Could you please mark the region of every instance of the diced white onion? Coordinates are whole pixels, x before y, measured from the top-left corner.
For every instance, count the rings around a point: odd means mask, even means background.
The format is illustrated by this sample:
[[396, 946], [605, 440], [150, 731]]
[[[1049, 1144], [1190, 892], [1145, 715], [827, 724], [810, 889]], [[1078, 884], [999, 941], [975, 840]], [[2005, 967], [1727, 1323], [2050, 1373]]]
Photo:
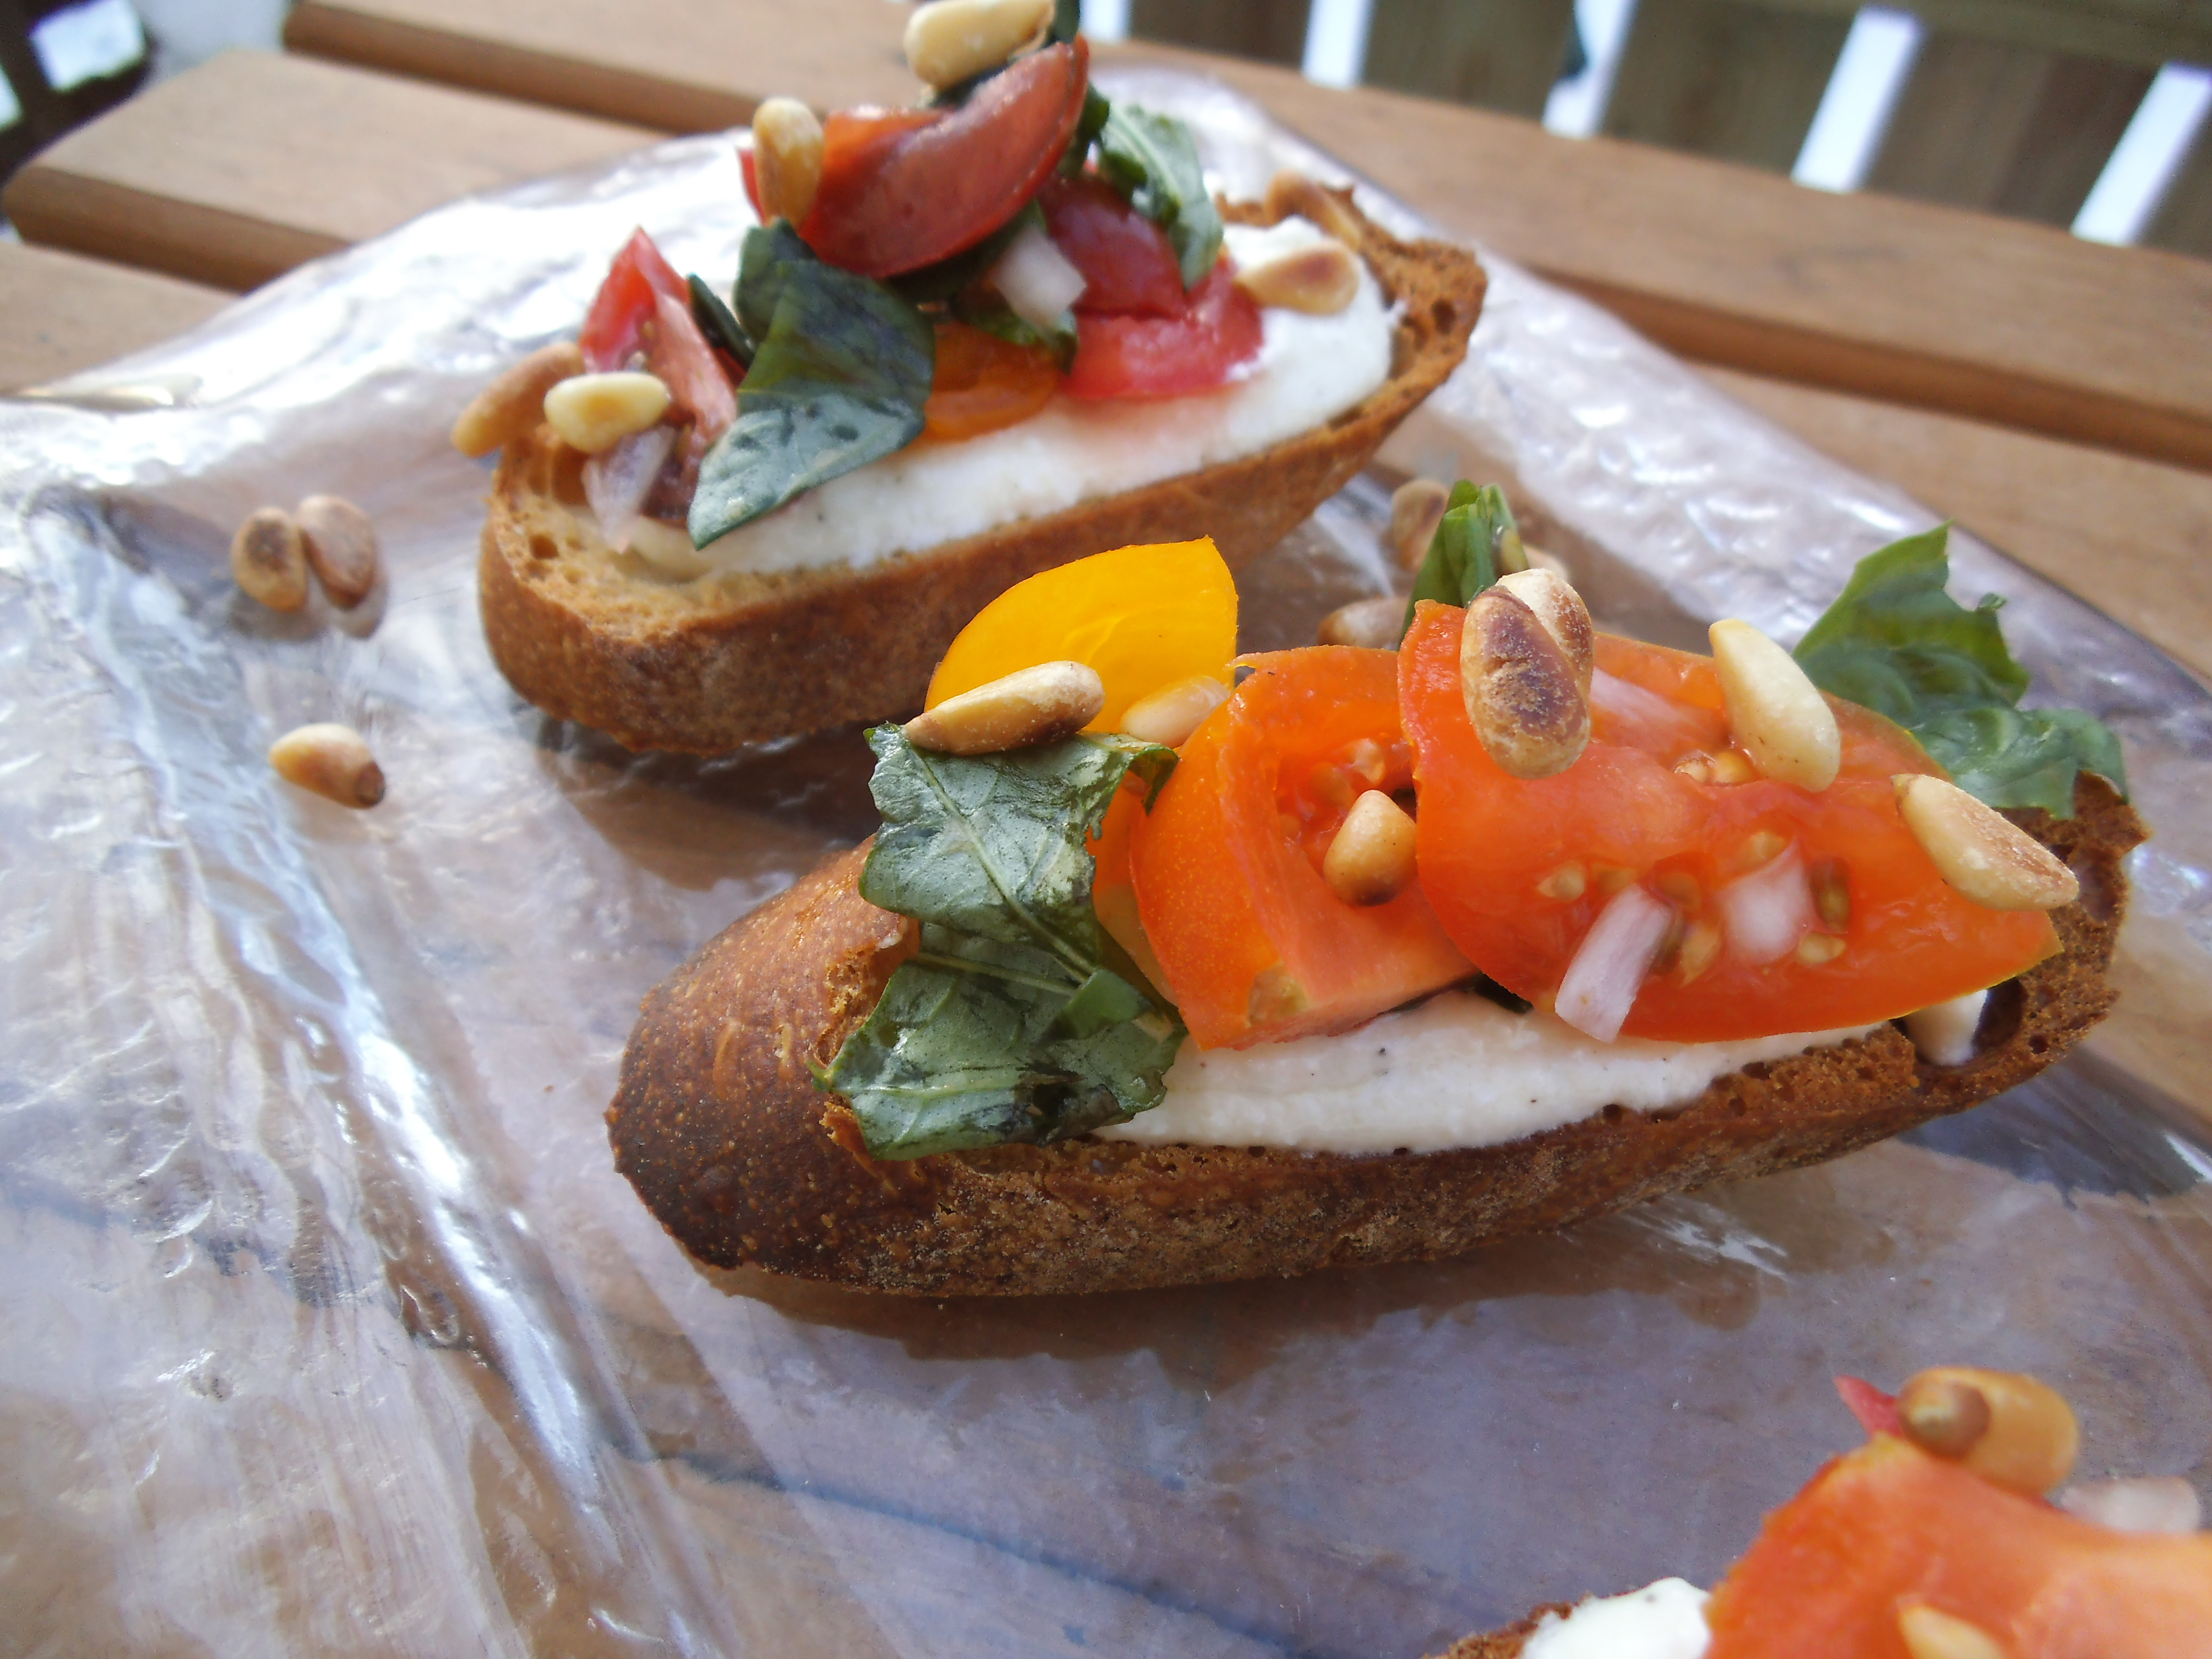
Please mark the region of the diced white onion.
[[1083, 293], [1086, 283], [1080, 271], [1064, 256], [1042, 228], [1032, 223], [1016, 235], [991, 270], [988, 278], [1016, 314], [1036, 328], [1049, 329]]
[[2069, 1486], [2056, 1496], [2058, 1507], [2081, 1518], [2121, 1532], [2184, 1535], [2197, 1531], [2203, 1522], [2202, 1504], [2196, 1492], [2185, 1477], [2172, 1476], [2113, 1479]]
[[1690, 709], [1644, 688], [1599, 669], [1593, 675], [1590, 696], [1595, 735], [1601, 741], [1640, 748], [1671, 758], [1699, 748], [1709, 741], [1707, 726]]
[[585, 490], [605, 542], [617, 550], [627, 550], [644, 502], [669, 455], [676, 436], [675, 428], [661, 423], [631, 435], [585, 462], [581, 475]]
[[1554, 1009], [1562, 1022], [1598, 1041], [1610, 1042], [1617, 1037], [1648, 971], [1663, 945], [1674, 920], [1674, 909], [1638, 884], [1631, 884], [1607, 905], [1582, 941], [1562, 980]]
[[1816, 920], [1813, 895], [1802, 858], [1794, 846], [1759, 869], [1717, 891], [1715, 897], [1723, 916], [1729, 949], [1736, 959], [1750, 965], [1762, 965], [1790, 954]]

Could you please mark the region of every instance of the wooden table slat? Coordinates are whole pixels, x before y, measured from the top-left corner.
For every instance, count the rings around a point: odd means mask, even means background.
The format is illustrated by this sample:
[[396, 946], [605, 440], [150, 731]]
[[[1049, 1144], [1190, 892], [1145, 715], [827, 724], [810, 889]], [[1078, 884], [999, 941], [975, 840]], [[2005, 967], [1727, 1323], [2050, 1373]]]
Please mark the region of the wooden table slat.
[[234, 297], [218, 289], [46, 248], [0, 240], [0, 313], [8, 322], [0, 331], [0, 393], [50, 382], [163, 341], [204, 321]]
[[[2160, 252], [2092, 246], [2045, 228], [1875, 196], [1838, 197], [1728, 164], [1617, 142], [1564, 140], [1525, 120], [1371, 88], [1320, 88], [1279, 68], [1126, 42], [1097, 48], [1102, 63], [1183, 64], [1223, 79], [1440, 222], [1611, 306], [1662, 343], [1692, 356], [2212, 470], [2212, 264]], [[878, 0], [814, 0], [805, 32], [784, 27], [774, 0], [636, 0], [612, 36], [595, 0], [302, 0], [287, 36], [299, 46], [449, 82], [496, 70], [498, 89], [544, 103], [685, 127], [739, 119], [761, 96], [786, 92], [824, 108], [911, 93], [897, 56], [901, 11]], [[641, 82], [665, 88], [657, 117]]]

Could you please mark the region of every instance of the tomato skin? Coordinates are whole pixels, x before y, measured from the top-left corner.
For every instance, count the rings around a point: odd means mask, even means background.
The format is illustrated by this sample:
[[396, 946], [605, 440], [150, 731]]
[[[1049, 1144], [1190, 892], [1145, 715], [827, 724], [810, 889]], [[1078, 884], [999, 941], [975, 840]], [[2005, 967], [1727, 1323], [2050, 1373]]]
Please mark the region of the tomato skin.
[[1901, 1606], [1919, 1601], [1991, 1633], [2014, 1659], [2166, 1659], [2212, 1655], [2212, 1534], [2164, 1536], [2119, 1533], [2074, 1517], [2048, 1504], [2012, 1492], [1886, 1434], [1824, 1468], [1796, 1498], [1768, 1516], [1756, 1542], [1716, 1589], [1705, 1612], [1713, 1633], [1705, 1659], [1906, 1659], [1897, 1620]]
[[705, 338], [691, 312], [688, 288], [641, 228], [620, 250], [586, 315], [579, 342], [588, 370], [603, 373], [623, 369], [642, 351], [648, 368], [670, 386], [672, 419], [690, 422], [710, 441], [732, 422], [737, 410], [732, 380]]
[[[1400, 654], [1401, 697], [1419, 786], [1419, 877], [1446, 930], [1485, 972], [1525, 998], [1547, 1002], [1603, 902], [1601, 866], [1656, 886], [1694, 883], [1677, 908], [1686, 921], [1718, 915], [1716, 890], [1743, 875], [1761, 833], [1793, 843], [1808, 871], [1832, 858], [1845, 866], [1850, 911], [1839, 957], [1809, 966], [1792, 954], [1753, 965], [1729, 945], [1695, 977], [1663, 967], [1646, 978], [1622, 1029], [1629, 1035], [1675, 1041], [1722, 1040], [1874, 1024], [2006, 980], [2054, 951], [2057, 936], [2047, 915], [1978, 908], [1945, 884], [1898, 814], [1892, 775], [1941, 772], [1905, 732], [1869, 711], [1831, 698], [1844, 738], [1843, 773], [1819, 795], [1764, 779], [1732, 786], [1700, 783], [1673, 769], [1684, 750], [1725, 738], [1724, 702], [1709, 659], [1600, 635], [1593, 741], [1567, 772], [1533, 782], [1508, 777], [1485, 753], [1466, 715], [1458, 667], [1462, 611], [1424, 603]], [[1620, 684], [1675, 701], [1679, 728], [1661, 738], [1620, 715]], [[1588, 873], [1587, 889], [1571, 896], [1545, 897], [1538, 885], [1571, 864]]]
[[[1151, 812], [1133, 826], [1130, 865], [1143, 928], [1194, 1041], [1202, 1048], [1235, 1048], [1349, 1028], [1421, 994], [1470, 976], [1470, 966], [1444, 934], [1416, 884], [1383, 905], [1359, 908], [1338, 899], [1319, 872], [1321, 856], [1360, 789], [1373, 782], [1394, 790], [1410, 781], [1410, 756], [1400, 737], [1393, 654], [1343, 647], [1310, 647], [1245, 659], [1255, 672], [1194, 734]], [[1346, 762], [1358, 756], [1372, 769], [1356, 783]]]
[[641, 339], [647, 321], [654, 317], [656, 295], [688, 300], [685, 284], [661, 254], [643, 228], [635, 229], [616, 257], [587, 313], [579, 341], [587, 369], [599, 374], [623, 369], [634, 353], [642, 349]]
[[958, 441], [1013, 425], [1041, 410], [1058, 388], [1060, 376], [1049, 354], [1039, 347], [1020, 345], [954, 319], [939, 319], [935, 325], [936, 347], [934, 376], [924, 410], [926, 435], [939, 441]]
[[1094, 175], [1074, 179], [1054, 178], [1037, 198], [1053, 243], [1083, 275], [1086, 286], [1073, 307], [1079, 314], [1175, 316], [1184, 309], [1185, 294], [1176, 253], [1164, 232], [1128, 204], [1109, 184]]
[[970, 247], [1002, 225], [1036, 194], [1067, 146], [1079, 120], [1087, 79], [1087, 44], [1079, 38], [1023, 58], [982, 85], [959, 109], [889, 112], [865, 108], [833, 113], [825, 122], [823, 173], [817, 196], [799, 234], [823, 260], [864, 276], [882, 278], [919, 269]]
[[1079, 349], [1065, 388], [1072, 396], [1087, 399], [1169, 397], [1212, 389], [1226, 382], [1233, 370], [1257, 356], [1265, 338], [1259, 307], [1235, 283], [1226, 259], [1188, 294], [1184, 310], [1173, 317], [1077, 315]]

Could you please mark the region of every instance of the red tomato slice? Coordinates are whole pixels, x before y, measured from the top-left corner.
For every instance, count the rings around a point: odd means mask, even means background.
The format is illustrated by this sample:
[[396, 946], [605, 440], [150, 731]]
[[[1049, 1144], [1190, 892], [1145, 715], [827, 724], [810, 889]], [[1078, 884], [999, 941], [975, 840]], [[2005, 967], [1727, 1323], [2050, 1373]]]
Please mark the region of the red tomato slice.
[[1547, 1004], [1601, 908], [1632, 884], [1673, 907], [1671, 940], [1635, 995], [1624, 1032], [1674, 1041], [1719, 1040], [1830, 1029], [1885, 1020], [2008, 979], [2057, 948], [2047, 915], [1985, 910], [1948, 887], [1903, 823], [1893, 800], [1893, 774], [1941, 772], [1905, 732], [1868, 710], [1831, 698], [1843, 735], [1842, 774], [1818, 795], [1779, 782], [1704, 783], [1674, 768], [1694, 750], [1719, 753], [1728, 743], [1724, 702], [1711, 659], [1601, 635], [1593, 740], [1567, 772], [1534, 782], [1509, 777], [1489, 759], [1466, 715], [1458, 663], [1464, 611], [1425, 603], [1400, 653], [1401, 692], [1419, 785], [1419, 853], [1421, 882], [1446, 931], [1485, 972], [1522, 995]]
[[1413, 998], [1470, 976], [1470, 965], [1446, 937], [1416, 884], [1385, 904], [1359, 908], [1338, 899], [1319, 871], [1322, 854], [1358, 794], [1372, 787], [1399, 792], [1411, 782], [1410, 756], [1400, 729], [1392, 653], [1343, 647], [1313, 647], [1247, 658], [1255, 672], [1189, 740], [1152, 812], [1133, 825], [1130, 867], [1143, 929], [1193, 1036], [1201, 1048], [1235, 1047], [1346, 1029]]
[[586, 315], [579, 342], [588, 370], [609, 373], [624, 368], [634, 353], [642, 349], [641, 337], [647, 321], [655, 316], [655, 295], [688, 300], [686, 286], [641, 227], [618, 252]]
[[1067, 146], [1080, 117], [1087, 77], [1087, 46], [1080, 38], [1025, 57], [986, 82], [958, 110], [890, 112], [866, 109], [836, 112], [824, 123], [823, 167], [819, 190], [800, 234], [823, 260], [865, 276], [882, 278], [919, 269], [969, 248], [1002, 225], [1036, 193]]
[[623, 369], [641, 352], [647, 366], [671, 390], [674, 419], [691, 422], [710, 440], [734, 421], [736, 408], [732, 381], [705, 338], [691, 311], [687, 286], [641, 228], [620, 251], [586, 319], [580, 342], [587, 368], [598, 373]]
[[1131, 207], [1112, 186], [1097, 177], [1054, 178], [1037, 198], [1053, 243], [1084, 276], [1086, 286], [1073, 307], [1078, 313], [1173, 317], [1185, 309], [1185, 293], [1174, 247], [1159, 227]]
[[1091, 399], [1176, 396], [1211, 389], [1226, 382], [1234, 369], [1258, 355], [1264, 339], [1259, 307], [1236, 283], [1225, 259], [1187, 295], [1184, 311], [1173, 317], [1078, 315], [1078, 351], [1065, 387], [1074, 397]]

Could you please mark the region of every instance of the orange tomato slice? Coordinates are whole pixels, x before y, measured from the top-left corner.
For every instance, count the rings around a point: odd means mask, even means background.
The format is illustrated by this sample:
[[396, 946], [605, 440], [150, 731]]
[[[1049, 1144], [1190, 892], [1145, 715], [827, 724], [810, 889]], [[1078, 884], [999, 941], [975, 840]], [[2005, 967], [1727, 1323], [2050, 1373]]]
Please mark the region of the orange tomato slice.
[[1234, 579], [1210, 538], [1193, 542], [1133, 546], [1078, 560], [1019, 582], [991, 603], [963, 629], [934, 672], [927, 697], [927, 707], [1021, 669], [1055, 659], [1082, 661], [1098, 672], [1105, 685], [1105, 706], [1086, 730], [1114, 731], [1131, 704], [1165, 685], [1204, 674], [1228, 684], [1236, 645], [1237, 604]]
[[[1233, 1048], [1349, 1028], [1403, 1002], [1471, 975], [1470, 965], [1442, 930], [1417, 884], [1382, 905], [1358, 908], [1339, 899], [1321, 874], [1321, 858], [1358, 794], [1372, 787], [1398, 793], [1412, 784], [1411, 756], [1399, 728], [1395, 659], [1389, 652], [1315, 647], [1249, 657], [1254, 673], [1194, 734], [1151, 813], [1133, 823], [1130, 874], [1144, 933], [1194, 1041], [1202, 1048]], [[1116, 885], [1102, 860], [1102, 882]]]
[[1716, 1590], [1705, 1611], [1714, 1635], [1706, 1659], [1909, 1659], [1897, 1622], [1901, 1609], [1918, 1602], [1988, 1632], [2013, 1659], [2169, 1659], [2212, 1655], [2212, 1534], [2154, 1536], [2113, 1532], [2004, 1489], [1886, 1434], [1826, 1467], [1796, 1498], [1768, 1517], [1756, 1542]]
[[1405, 725], [1416, 755], [1419, 878], [1445, 930], [1482, 970], [1519, 994], [1547, 1005], [1600, 913], [1623, 887], [1636, 884], [1674, 908], [1670, 937], [1634, 996], [1623, 1031], [1674, 1042], [1721, 1040], [1873, 1024], [2000, 982], [2052, 953], [2057, 944], [2047, 915], [1983, 909], [1946, 884], [1898, 814], [1891, 775], [1941, 771], [1907, 733], [1870, 711], [1831, 698], [1844, 740], [1841, 775], [1820, 794], [1756, 777], [1737, 783], [1702, 781], [1676, 766], [1730, 754], [1724, 700], [1710, 659], [1601, 635], [1591, 744], [1572, 768], [1547, 780], [1518, 781], [1492, 763], [1467, 719], [1458, 667], [1462, 611], [1424, 604], [1399, 658]]
[[936, 351], [933, 380], [924, 410], [926, 435], [939, 441], [958, 441], [1012, 426], [1036, 413], [1049, 401], [1059, 383], [1059, 374], [1048, 354], [1041, 348], [1017, 344], [955, 319], [941, 319], [935, 324]]

